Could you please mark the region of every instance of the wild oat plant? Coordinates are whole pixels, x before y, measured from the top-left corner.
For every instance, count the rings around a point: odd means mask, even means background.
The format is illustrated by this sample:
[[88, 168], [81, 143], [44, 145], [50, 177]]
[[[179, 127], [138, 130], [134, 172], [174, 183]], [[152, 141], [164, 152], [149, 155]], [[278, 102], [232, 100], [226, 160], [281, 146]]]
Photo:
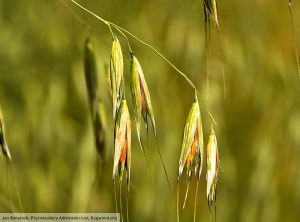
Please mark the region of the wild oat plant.
[[[111, 52], [109, 70], [109, 87], [111, 95], [113, 113], [111, 117], [114, 122], [114, 156], [112, 174], [112, 184], [115, 200], [116, 212], [121, 212], [121, 220], [124, 221], [122, 205], [122, 182], [123, 174], [126, 173], [127, 194], [126, 199], [126, 220], [129, 221], [128, 198], [131, 178], [130, 174], [131, 170], [131, 163], [136, 157], [132, 156], [131, 150], [136, 147], [131, 147], [132, 132], [131, 123], [131, 117], [134, 116], [138, 142], [141, 149], [145, 157], [148, 171], [156, 191], [156, 185], [150, 167], [148, 155], [148, 142], [144, 142], [141, 135], [142, 127], [140, 126], [144, 123], [148, 141], [149, 125], [150, 125], [154, 136], [157, 150], [166, 179], [170, 193], [170, 197], [173, 204], [173, 196], [170, 182], [157, 137], [158, 131], [156, 125], [154, 111], [149, 90], [142, 66], [132, 49], [128, 37], [130, 36], [145, 46], [151, 49], [166, 62], [172, 67], [191, 85], [191, 89], [195, 92], [194, 101], [186, 121], [184, 128], [178, 172], [177, 185], [177, 221], [180, 221], [179, 212], [179, 180], [186, 166], [187, 172], [187, 176], [188, 182], [183, 207], [184, 208], [188, 195], [190, 182], [193, 174], [197, 176], [197, 185], [195, 198], [194, 215], [194, 222], [196, 218], [197, 199], [198, 185], [204, 165], [204, 146], [202, 120], [200, 109], [199, 97], [203, 102], [204, 106], [212, 121], [212, 126], [215, 122], [213, 117], [206, 106], [202, 97], [193, 82], [182, 72], [152, 46], [144, 42], [128, 31], [117, 25], [105, 20], [92, 12], [73, 0], [68, 0], [73, 4], [89, 14], [95, 17], [107, 26], [112, 38]], [[84, 43], [84, 50], [83, 63], [88, 102], [93, 131], [94, 142], [97, 152], [96, 174], [95, 181], [102, 179], [101, 169], [106, 160], [105, 160], [107, 128], [106, 119], [102, 101], [103, 95], [99, 94], [99, 79], [97, 64], [97, 58], [92, 39], [99, 35], [92, 26], [84, 22], [63, 0], [59, 0], [62, 5], [79, 21], [89, 34]], [[219, 161], [215, 134], [213, 133], [209, 138], [207, 149], [207, 192], [209, 210], [213, 202], [216, 207], [216, 195]], [[217, 5], [215, 0], [203, 0], [206, 27], [208, 30], [206, 35], [207, 41], [207, 55], [209, 54], [210, 42], [210, 20], [214, 20], [219, 34], [219, 23], [217, 9]], [[5, 139], [4, 124], [2, 115], [0, 112], [0, 142], [3, 156], [6, 161], [15, 185], [17, 187], [10, 165], [12, 158]], [[125, 92], [126, 81], [130, 84], [131, 99], [134, 113], [131, 116], [128, 106], [128, 102]], [[124, 78], [124, 64], [123, 57], [130, 58], [130, 77], [129, 81]], [[127, 56], [123, 54], [122, 47], [118, 37], [125, 37], [130, 54]], [[116, 180], [119, 176], [119, 191], [116, 190]], [[16, 188], [19, 201], [21, 211], [23, 211], [20, 197]], [[117, 192], [119, 196], [119, 204], [118, 202]]]
[[[167, 172], [159, 146], [153, 108], [150, 95], [145, 76], [139, 61], [133, 52], [128, 39], [127, 35], [132, 37], [142, 44], [152, 49], [178, 72], [192, 87], [195, 92], [194, 102], [187, 119], [184, 130], [181, 153], [180, 155], [177, 185], [177, 219], [179, 222], [179, 186], [178, 182], [186, 165], [187, 171], [188, 183], [183, 208], [188, 195], [190, 181], [193, 173], [197, 176], [197, 186], [195, 199], [194, 216], [194, 222], [196, 219], [196, 210], [198, 183], [201, 175], [204, 161], [204, 147], [202, 121], [198, 96], [202, 98], [192, 81], [152, 46], [144, 42], [126, 30], [113, 23], [105, 20], [82, 6], [73, 0], [69, 1], [84, 11], [92, 15], [102, 22], [107, 25], [112, 37], [112, 44], [110, 61], [109, 76], [110, 89], [112, 100], [112, 105], [114, 124], [114, 140], [113, 187], [115, 199], [116, 211], [121, 213], [121, 220], [124, 221], [122, 206], [122, 179], [124, 171], [126, 171], [127, 191], [126, 211], [127, 219], [129, 221], [128, 208], [128, 196], [130, 188], [130, 174], [131, 162], [135, 158], [131, 154], [131, 119], [127, 103], [125, 92], [124, 65], [122, 48], [116, 33], [112, 30], [114, 29], [118, 32], [126, 39], [130, 53], [130, 87], [132, 102], [134, 110], [134, 116], [138, 140], [141, 148], [145, 157], [148, 168], [148, 172], [156, 189], [155, 182], [151, 172], [147, 152], [141, 136], [141, 124], [144, 122], [148, 136], [149, 124], [151, 124], [161, 162], [163, 167], [169, 188], [172, 201], [173, 202], [171, 187]], [[105, 127], [101, 120], [99, 113], [99, 103], [97, 71], [95, 53], [89, 36], [85, 43], [84, 69], [88, 94], [88, 98], [94, 131], [95, 143], [100, 157], [104, 158], [105, 148]], [[219, 26], [216, 1], [207, 1], [203, 1], [206, 26], [210, 31], [209, 24], [211, 18], [215, 23], [219, 31]], [[212, 173], [217, 179], [217, 172], [211, 170], [212, 162], [207, 168], [207, 177], [209, 193], [207, 196], [209, 209], [212, 202], [216, 203], [216, 194], [217, 180], [210, 181]], [[207, 163], [211, 160], [210, 156], [216, 156], [215, 146], [209, 139], [209, 144], [213, 144], [207, 147]], [[115, 187], [115, 181], [118, 174], [119, 176], [119, 205], [117, 202], [117, 193]], [[60, 1], [82, 24], [84, 22], [62, 1]], [[93, 35], [93, 28], [86, 24], [82, 25]], [[204, 104], [207, 111], [212, 120], [213, 125], [215, 122], [212, 115]], [[207, 34], [207, 43], [209, 40], [209, 34]], [[207, 44], [207, 52], [209, 52], [209, 45]]]

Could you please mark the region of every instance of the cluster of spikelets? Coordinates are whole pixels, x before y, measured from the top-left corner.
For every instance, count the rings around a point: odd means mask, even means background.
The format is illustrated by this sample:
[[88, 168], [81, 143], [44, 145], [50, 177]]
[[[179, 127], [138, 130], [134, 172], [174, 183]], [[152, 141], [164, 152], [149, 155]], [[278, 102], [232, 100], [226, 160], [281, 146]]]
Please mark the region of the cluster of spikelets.
[[[122, 178], [125, 170], [126, 173], [127, 191], [129, 193], [130, 181], [131, 153], [131, 120], [126, 97], [123, 71], [123, 55], [120, 43], [115, 34], [112, 34], [112, 45], [110, 63], [110, 86], [112, 99], [114, 126], [114, 156], [113, 173], [112, 177], [114, 190], [115, 188], [115, 180], [117, 176], [119, 176], [120, 186], [120, 191], [121, 193]], [[94, 135], [97, 148], [100, 157], [104, 158], [106, 124], [100, 111], [98, 105], [100, 101], [98, 94], [97, 75], [97, 70], [94, 49], [89, 37], [88, 37], [85, 43], [84, 70], [85, 70], [86, 83], [91, 114], [94, 130]], [[156, 135], [156, 130], [154, 117], [154, 113], [152, 107], [151, 100], [148, 88], [141, 66], [139, 62], [131, 51], [130, 78], [130, 84], [131, 94], [134, 110], [134, 116], [136, 124], [137, 134], [140, 145], [145, 154], [141, 137], [141, 126], [142, 118], [146, 126], [148, 132], [148, 119], [150, 119], [155, 137]], [[120, 209], [122, 205], [120, 198]], [[116, 208], [118, 208], [116, 202]]]
[[[179, 161], [179, 165], [177, 183], [177, 189], [179, 192], [179, 185], [178, 183], [181, 176], [185, 167], [186, 167], [187, 175], [188, 180], [187, 189], [184, 202], [183, 207], [184, 208], [188, 193], [189, 187], [193, 172], [197, 178], [197, 185], [195, 199], [194, 218], [194, 222], [196, 218], [196, 207], [197, 197], [198, 183], [200, 179], [203, 167], [204, 159], [204, 149], [203, 132], [201, 115], [199, 102], [198, 101], [197, 92], [195, 92], [195, 99], [185, 124], [182, 145], [180, 157]], [[213, 203], [216, 208], [216, 194], [218, 177], [219, 165], [219, 157], [218, 152], [217, 141], [216, 136], [213, 129], [211, 129], [211, 133], [209, 137], [206, 152], [206, 168], [207, 190], [206, 194], [208, 201], [208, 205], [210, 209]], [[179, 200], [179, 196], [177, 193], [177, 219], [179, 222], [179, 215], [178, 208]]]
[[[183, 207], [184, 209], [193, 172], [197, 178], [197, 183], [195, 199], [194, 214], [194, 222], [196, 219], [196, 207], [198, 187], [198, 183], [200, 179], [203, 167], [204, 159], [204, 144], [202, 122], [199, 102], [198, 101], [197, 92], [195, 89], [195, 99], [185, 124], [181, 152], [179, 161], [179, 165], [177, 183], [177, 221], [179, 221], [179, 180], [183, 172], [185, 165], [186, 167], [188, 181], [186, 193]], [[219, 159], [217, 141], [213, 128], [211, 128], [211, 132], [208, 140], [206, 152], [206, 169], [207, 191], [206, 193], [209, 210], [214, 203], [215, 211], [216, 213], [216, 203], [217, 185], [219, 169]], [[217, 6], [216, 0], [203, 0], [203, 6], [204, 10], [207, 50], [207, 78], [209, 78], [210, 31], [210, 21], [213, 20], [219, 33], [219, 26]], [[207, 88], [209, 84], [209, 79], [207, 79], [207, 84]]]
[[[123, 222], [122, 209], [121, 190], [123, 174], [126, 173], [127, 189], [129, 193], [130, 181], [131, 155], [131, 121], [125, 90], [123, 55], [120, 43], [117, 37], [113, 32], [111, 27], [115, 28], [128, 40], [123, 31], [154, 50], [159, 55], [179, 72], [195, 88], [195, 97], [194, 102], [189, 114], [185, 125], [181, 153], [180, 157], [177, 184], [183, 172], [185, 165], [187, 169], [188, 183], [184, 204], [185, 205], [190, 182], [193, 172], [197, 177], [197, 186], [195, 202], [194, 220], [196, 217], [196, 205], [198, 185], [202, 172], [204, 160], [204, 151], [203, 132], [199, 101], [197, 96], [198, 92], [192, 82], [171, 63], [152, 47], [140, 40], [124, 29], [103, 19], [81, 6], [73, 0], [69, 0], [85, 11], [93, 15], [108, 26], [112, 35], [112, 43], [109, 73], [109, 78], [112, 101], [114, 125], [114, 154], [113, 173], [112, 178], [115, 195], [116, 209], [118, 212], [118, 207], [115, 188], [115, 181], [117, 176], [119, 176], [120, 190], [120, 202], [121, 218]], [[148, 122], [151, 123], [154, 135], [156, 139], [156, 128], [153, 110], [149, 90], [140, 63], [133, 53], [128, 43], [130, 51], [130, 87], [138, 140], [148, 164], [148, 161], [141, 137], [141, 127], [142, 119], [145, 124], [148, 134]], [[100, 159], [104, 158], [106, 126], [105, 118], [102, 114], [99, 104], [101, 104], [100, 98], [97, 91], [98, 87], [97, 82], [97, 70], [93, 45], [88, 37], [85, 43], [85, 50], [84, 65], [87, 89], [95, 140]], [[216, 136], [212, 128], [206, 151], [207, 189], [207, 195], [209, 210], [213, 204], [216, 206], [216, 195], [219, 165], [219, 160]], [[219, 26], [216, 0], [203, 0], [206, 28], [210, 26], [210, 21], [212, 18], [219, 32]], [[158, 150], [170, 189], [170, 185], [167, 174], [158, 145], [156, 140]], [[127, 221], [128, 219], [128, 201], [127, 203]], [[177, 218], [179, 221], [179, 212]], [[209, 34], [205, 37], [209, 38]], [[150, 173], [149, 164], [148, 169]]]

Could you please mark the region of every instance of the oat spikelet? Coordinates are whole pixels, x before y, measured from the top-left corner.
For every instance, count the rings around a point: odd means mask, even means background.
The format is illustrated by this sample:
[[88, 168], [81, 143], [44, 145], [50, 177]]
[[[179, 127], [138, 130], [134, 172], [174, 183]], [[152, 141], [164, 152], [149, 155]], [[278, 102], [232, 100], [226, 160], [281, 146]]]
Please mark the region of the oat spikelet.
[[220, 164], [218, 152], [217, 139], [214, 131], [212, 128], [209, 138], [207, 146], [207, 172], [206, 176], [207, 182], [207, 191], [206, 195], [207, 195], [209, 209], [211, 209], [211, 207], [214, 203], [215, 211], [215, 218], [216, 216], [216, 203], [217, 189], [217, 185], [219, 169], [219, 162]]
[[[127, 185], [127, 197], [129, 192], [130, 182], [130, 178], [131, 156], [131, 124], [130, 117], [126, 100], [122, 99], [116, 118], [115, 122], [114, 139], [114, 145], [115, 151], [114, 155], [113, 178], [112, 176], [113, 182], [113, 187], [115, 195], [116, 210], [118, 213], [117, 201], [115, 187], [115, 177], [119, 174], [120, 191], [119, 196], [120, 200], [120, 204], [121, 218], [123, 222], [122, 203], [122, 198], [121, 200], [122, 192], [121, 194], [122, 180], [124, 170], [126, 171]], [[127, 200], [127, 219], [128, 217], [128, 198]]]
[[[183, 170], [186, 165], [188, 181], [186, 193], [183, 207], [184, 209], [189, 189], [189, 187], [193, 171], [197, 177], [197, 185], [195, 198], [194, 215], [194, 222], [196, 219], [196, 208], [197, 198], [198, 184], [202, 172], [203, 164], [203, 155], [204, 151], [202, 122], [201, 117], [200, 108], [196, 91], [195, 94], [195, 99], [185, 124], [181, 151], [179, 163], [177, 183], [177, 191], [179, 186], [178, 183], [183, 171]], [[179, 203], [178, 190], [177, 193], [177, 219], [179, 222], [179, 211], [178, 207]]]
[[155, 186], [154, 178], [153, 177], [149, 165], [149, 163], [146, 151], [144, 148], [141, 138], [141, 126], [142, 116], [146, 126], [147, 132], [148, 134], [148, 120], [147, 122], [148, 115], [151, 120], [155, 136], [156, 138], [156, 130], [155, 126], [154, 115], [152, 107], [151, 100], [147, 84], [146, 83], [142, 69], [136, 57], [131, 52], [130, 78], [130, 83], [131, 93], [133, 104], [134, 110], [134, 114], [136, 125], [138, 140], [141, 148], [144, 153], [146, 160], [148, 168], [148, 174], [150, 174], [154, 185]]
[[[5, 132], [4, 121], [3, 119], [1, 107], [0, 108], [0, 143], [2, 150], [3, 155], [6, 157], [11, 160], [11, 155], [7, 144], [5, 138]], [[2, 155], [1, 156], [2, 158]]]
[[110, 72], [111, 88], [112, 92], [113, 108], [113, 115], [115, 119], [117, 112], [121, 100], [123, 95], [123, 57], [120, 43], [116, 36], [114, 34], [113, 36], [113, 41], [111, 54], [110, 65]]
[[184, 131], [182, 146], [181, 151], [179, 163], [178, 178], [179, 179], [183, 171], [185, 165], [186, 165], [188, 178], [191, 178], [194, 169], [196, 175], [198, 171], [198, 178], [199, 180], [202, 171], [203, 163], [203, 133], [201, 116], [199, 103], [198, 100], [197, 95], [195, 95], [195, 100], [190, 111], [187, 119], [185, 124]]
[[118, 173], [120, 177], [120, 182], [122, 179], [122, 177], [124, 169], [126, 170], [127, 178], [127, 183], [128, 189], [129, 191], [130, 179], [131, 154], [131, 124], [129, 112], [126, 100], [124, 98], [121, 102], [120, 107], [118, 113], [116, 117], [114, 135], [114, 148], [115, 152], [114, 156], [113, 177], [113, 181], [115, 181], [115, 178]]
[[141, 124], [141, 120], [142, 116], [146, 125], [147, 131], [148, 129], [148, 117], [150, 118], [153, 129], [153, 131], [156, 137], [156, 129], [153, 110], [150, 95], [146, 81], [140, 64], [136, 57], [131, 52], [131, 67], [130, 65], [131, 83], [130, 81], [131, 92], [134, 108], [134, 113], [137, 131], [139, 141], [141, 144], [140, 128]]
[[96, 111], [98, 107], [98, 75], [96, 62], [95, 57], [94, 47], [91, 41], [90, 37], [87, 37], [85, 41], [84, 50], [84, 69], [86, 85], [88, 94], [88, 98], [92, 117], [92, 119], [94, 119], [96, 114]]
[[[151, 174], [148, 160], [141, 138], [141, 119], [143, 118], [144, 122], [146, 126], [147, 133], [148, 135], [148, 117], [151, 123], [158, 151], [160, 158], [164, 171], [168, 184], [170, 193], [172, 198], [172, 203], [173, 201], [172, 193], [171, 191], [170, 184], [165, 165], [161, 154], [156, 135], [156, 128], [153, 109], [149, 91], [141, 66], [139, 62], [132, 52], [131, 53], [130, 77], [130, 83], [131, 93], [134, 109], [134, 113], [136, 125], [138, 139], [140, 144], [140, 146], [144, 153], [147, 162], [148, 168], [148, 173]], [[154, 185], [155, 187], [154, 177], [151, 175]]]
[[103, 106], [99, 99], [98, 92], [98, 72], [96, 63], [96, 59], [93, 45], [91, 41], [90, 37], [87, 37], [85, 42], [84, 49], [84, 68], [85, 78], [88, 95], [89, 104], [92, 122], [96, 147], [99, 155], [103, 161], [105, 156], [106, 130], [106, 124], [105, 111]]

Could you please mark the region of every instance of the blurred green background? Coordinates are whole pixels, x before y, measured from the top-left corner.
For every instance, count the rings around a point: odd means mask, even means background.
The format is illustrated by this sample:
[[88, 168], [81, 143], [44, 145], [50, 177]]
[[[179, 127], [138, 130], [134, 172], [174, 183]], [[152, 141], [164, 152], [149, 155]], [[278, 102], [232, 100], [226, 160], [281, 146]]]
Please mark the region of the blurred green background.
[[[171, 0], [123, 1], [77, 0], [84, 6], [103, 18], [126, 29], [158, 50], [194, 82], [218, 125], [214, 127], [217, 137], [222, 170], [220, 172], [217, 205], [217, 221], [300, 221], [300, 81], [297, 70], [288, 0], [272, 1], [244, 0], [218, 1], [221, 30], [220, 35], [222, 50], [219, 46], [216, 28], [212, 26], [211, 72], [209, 94], [207, 94], [204, 21], [202, 1], [195, 1], [195, 12], [192, 1]], [[115, 207], [112, 186], [113, 134], [112, 106], [106, 81], [105, 66], [109, 64], [112, 39], [107, 26], [65, 0], [80, 16], [83, 20], [94, 27], [99, 35], [93, 35], [99, 72], [100, 94], [105, 106], [108, 121], [106, 163], [102, 170], [101, 178], [91, 190], [95, 175], [96, 154], [90, 117], [83, 68], [83, 45], [88, 33], [80, 24], [58, 1], [35, 1], [1, 0], [0, 8], [0, 100], [6, 127], [6, 137], [12, 156], [12, 166], [25, 212], [115, 212]], [[170, 180], [173, 198], [176, 203], [176, 183], [183, 128], [194, 97], [193, 89], [178, 73], [150, 49], [129, 37], [131, 48], [142, 65], [151, 96], [157, 125], [158, 141]], [[148, 151], [151, 169], [157, 188], [156, 192], [148, 173], [145, 159], [138, 145], [134, 121], [132, 117], [132, 170], [129, 198], [129, 216], [132, 221], [176, 221], [176, 213], [152, 133], [149, 133]], [[21, 211], [11, 177], [7, 173], [5, 161], [0, 161], [0, 212]], [[197, 207], [197, 221], [210, 221], [206, 197], [206, 181], [204, 172], [200, 182]], [[129, 90], [129, 70], [130, 56], [126, 41], [119, 32], [115, 32], [121, 42], [124, 55], [125, 81], [130, 112], [133, 118], [132, 105]], [[195, 180], [193, 178], [185, 210], [180, 209], [181, 221], [192, 221], [195, 189]], [[300, 2], [292, 1], [297, 38], [300, 47]], [[202, 103], [202, 111], [205, 145], [208, 139], [211, 121]], [[184, 174], [180, 182], [180, 204], [182, 207], [186, 186]], [[223, 52], [227, 94], [224, 100], [222, 72], [222, 53]], [[147, 140], [146, 131], [142, 130], [143, 141]], [[123, 198], [125, 210], [125, 188]]]

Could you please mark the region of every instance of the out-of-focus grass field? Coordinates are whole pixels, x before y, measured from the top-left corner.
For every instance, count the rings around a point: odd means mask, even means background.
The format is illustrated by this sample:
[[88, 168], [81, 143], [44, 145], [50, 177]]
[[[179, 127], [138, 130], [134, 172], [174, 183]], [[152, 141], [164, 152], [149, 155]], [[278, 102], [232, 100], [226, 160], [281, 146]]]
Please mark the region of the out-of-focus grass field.
[[[217, 205], [217, 221], [241, 221], [245, 222], [268, 221], [300, 221], [300, 81], [297, 71], [291, 22], [287, 0], [273, 1], [253, 1], [248, 0], [218, 1], [222, 49], [220, 50], [216, 28], [212, 26], [211, 74], [209, 92], [207, 96], [206, 73], [205, 38], [202, 1], [195, 1], [196, 14], [191, 1], [170, 0], [122, 1], [77, 0], [84, 6], [103, 18], [121, 26], [156, 48], [195, 83], [218, 125], [214, 127], [217, 137], [222, 170], [220, 172]], [[6, 137], [12, 156], [12, 165], [25, 212], [115, 212], [115, 207], [112, 186], [113, 134], [112, 106], [106, 81], [105, 66], [109, 64], [112, 39], [107, 26], [67, 2], [85, 21], [96, 29], [99, 36], [93, 35], [98, 65], [101, 97], [105, 104], [108, 124], [106, 162], [101, 179], [87, 201], [95, 175], [96, 151], [93, 138], [83, 68], [83, 45], [88, 33], [58, 1], [11, 1], [0, 1], [0, 100], [6, 127]], [[193, 102], [194, 91], [180, 75], [150, 49], [129, 37], [131, 47], [142, 66], [150, 92], [156, 119], [158, 141], [170, 180], [174, 203], [176, 199], [176, 183], [184, 124]], [[126, 90], [132, 121], [132, 171], [129, 198], [129, 216], [132, 221], [176, 221], [176, 209], [173, 205], [164, 173], [158, 154], [153, 134], [149, 133], [148, 151], [151, 170], [157, 187], [156, 193], [147, 169], [146, 161], [138, 144], [129, 89], [129, 69], [130, 57], [126, 40], [116, 31], [122, 45], [124, 56]], [[16, 193], [11, 178], [7, 174], [5, 161], [0, 161], [0, 212], [20, 211]], [[209, 211], [207, 206], [205, 173], [203, 173], [199, 187], [197, 209], [197, 221], [209, 221]], [[185, 210], [180, 210], [181, 221], [192, 221], [195, 189], [195, 179], [192, 180]], [[300, 2], [292, 1], [298, 48], [300, 51]], [[206, 147], [210, 129], [211, 121], [202, 102], [201, 104], [205, 143]], [[223, 49], [227, 92], [224, 100], [222, 72], [222, 51]], [[184, 174], [180, 182], [180, 206], [182, 206], [186, 186]], [[148, 137], [143, 127], [143, 141]], [[124, 208], [126, 195], [123, 189]]]

